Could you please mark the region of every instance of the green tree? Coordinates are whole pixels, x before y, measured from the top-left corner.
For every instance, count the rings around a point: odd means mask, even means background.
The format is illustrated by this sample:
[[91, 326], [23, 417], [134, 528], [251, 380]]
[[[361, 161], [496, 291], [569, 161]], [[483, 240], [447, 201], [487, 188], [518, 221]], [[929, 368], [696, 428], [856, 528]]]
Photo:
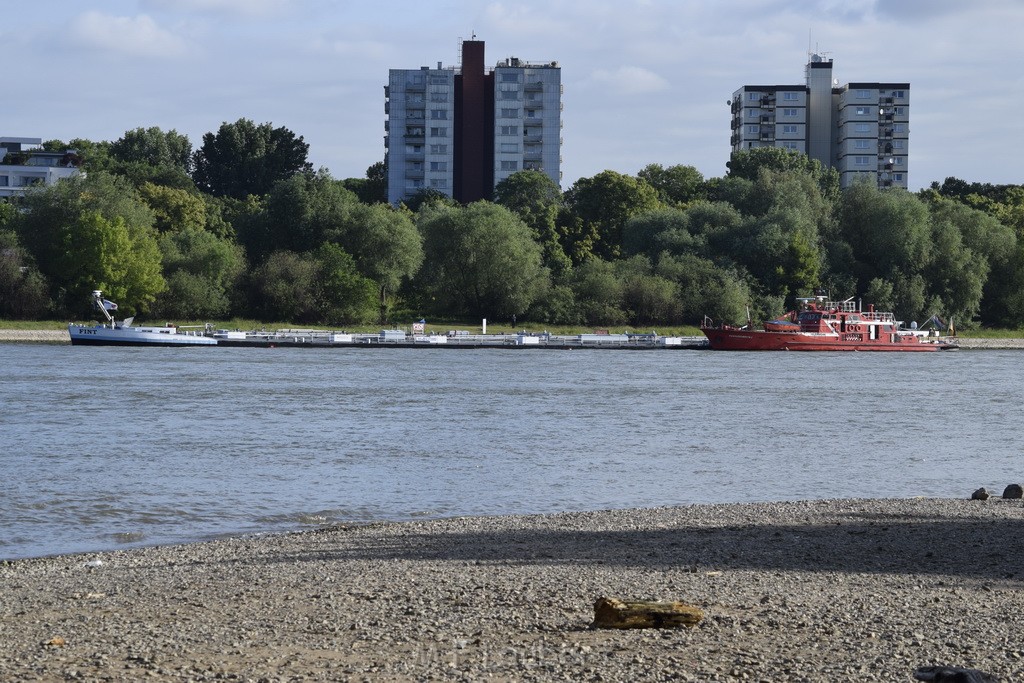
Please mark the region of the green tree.
[[643, 325], [660, 323], [677, 324], [682, 320], [679, 291], [676, 283], [654, 272], [649, 258], [645, 256], [634, 256], [616, 263], [616, 269], [623, 284], [623, 305], [628, 312], [630, 324]]
[[435, 205], [422, 209], [416, 222], [424, 238], [425, 261], [418, 280], [421, 289], [436, 302], [436, 308], [455, 315], [469, 315], [505, 319], [520, 315], [528, 309], [542, 289], [547, 273], [541, 263], [541, 250], [533, 238], [532, 231], [515, 214], [502, 207], [483, 200], [462, 208]]
[[171, 231], [190, 230], [204, 230], [206, 226], [207, 210], [206, 202], [196, 193], [146, 182], [137, 189], [141, 198], [149, 207], [153, 213], [157, 230], [162, 233]]
[[98, 211], [85, 211], [60, 235], [63, 248], [57, 261], [71, 311], [84, 312], [89, 305], [91, 290], [100, 289], [106, 296], [118, 302], [120, 311], [128, 315], [146, 311], [155, 298], [166, 286], [161, 270], [161, 257], [153, 230], [131, 229], [120, 215], [108, 220]]
[[745, 321], [747, 308], [752, 298], [750, 290], [744, 280], [735, 271], [717, 266], [711, 261], [694, 254], [675, 254], [663, 253], [656, 263], [655, 272], [663, 278], [675, 283], [678, 296], [679, 317], [683, 323], [698, 325], [707, 315], [716, 321], [731, 323]]
[[171, 167], [188, 173], [192, 166], [192, 146], [187, 136], [178, 133], [173, 129], [166, 132], [157, 127], [144, 128], [140, 127], [127, 132], [116, 141], [110, 144], [109, 153], [112, 158], [123, 163], [139, 163], [153, 167]]
[[[858, 291], [862, 293], [872, 279], [879, 278], [897, 284], [896, 274], [911, 275], [920, 272], [931, 257], [931, 232], [928, 208], [916, 196], [900, 190], [880, 191], [869, 183], [857, 183], [843, 191], [838, 207], [839, 234], [850, 247], [853, 260], [848, 266], [858, 282]], [[901, 314], [909, 319], [921, 315], [921, 310], [903, 310]], [[915, 296], [907, 296], [904, 301], [915, 301]]]
[[381, 319], [386, 318], [394, 297], [403, 283], [412, 278], [423, 263], [424, 255], [421, 235], [407, 213], [393, 208], [385, 204], [365, 205], [361, 204], [352, 208], [336, 240], [354, 257], [360, 273], [375, 282]]
[[497, 184], [495, 188], [495, 203], [503, 206], [516, 213], [534, 232], [535, 240], [542, 246], [544, 265], [557, 275], [565, 273], [571, 266], [571, 262], [560, 241], [557, 226], [557, 219], [562, 202], [562, 195], [559, 187], [547, 174], [536, 170], [524, 170], [512, 174]]
[[264, 321], [294, 321], [299, 323], [341, 325], [349, 323], [363, 323], [372, 318], [376, 311], [376, 288], [373, 282], [359, 274], [352, 257], [336, 244], [325, 244], [317, 249], [303, 254], [287, 251], [275, 251], [254, 270], [250, 278], [252, 310]]
[[105, 141], [95, 142], [87, 139], [75, 138], [66, 143], [60, 140], [50, 140], [43, 143], [43, 149], [53, 152], [64, 152], [68, 150], [74, 150], [81, 168], [90, 173], [101, 171], [109, 171], [115, 162], [110, 153], [111, 143]]
[[621, 325], [626, 323], [629, 319], [625, 298], [625, 285], [616, 270], [614, 263], [601, 259], [593, 258], [584, 262], [574, 269], [571, 281], [580, 316], [583, 322], [589, 325]]
[[233, 302], [232, 298], [239, 280], [245, 269], [245, 258], [242, 249], [232, 241], [224, 239], [202, 229], [193, 227], [164, 233], [158, 241], [162, 255], [164, 272], [168, 285], [167, 290], [158, 296], [153, 310], [161, 316], [185, 319], [222, 318], [230, 314]]
[[338, 245], [330, 243], [325, 243], [313, 253], [317, 263], [316, 288], [319, 313], [319, 322], [332, 325], [364, 324], [376, 319], [378, 308], [377, 302], [378, 288], [376, 283], [360, 274], [355, 259]]
[[321, 172], [313, 175], [295, 175], [276, 183], [264, 202], [251, 206], [255, 211], [235, 222], [240, 240], [253, 262], [259, 262], [272, 251], [283, 250], [299, 253], [310, 252], [326, 241], [341, 241], [349, 223], [351, 213], [358, 204], [356, 196], [328, 174]]
[[381, 161], [374, 164], [367, 168], [365, 178], [349, 178], [342, 181], [345, 188], [353, 192], [363, 204], [387, 203], [387, 171], [385, 163]]
[[454, 207], [460, 206], [459, 202], [454, 199], [450, 196], [434, 188], [424, 188], [415, 193], [407, 200], [402, 203], [406, 209], [412, 213], [419, 213], [422, 208], [437, 204]]
[[252, 271], [250, 278], [250, 307], [253, 313], [264, 322], [281, 321], [291, 321], [310, 324], [318, 322], [321, 316], [320, 304], [317, 300], [316, 280], [319, 268], [318, 260], [310, 254], [300, 254], [282, 249], [272, 253]]
[[653, 259], [663, 251], [679, 254], [702, 248], [702, 241], [694, 237], [689, 231], [689, 216], [684, 210], [677, 208], [665, 208], [629, 218], [623, 230], [622, 243], [622, 254], [627, 255], [643, 254]]
[[778, 147], [763, 147], [732, 152], [727, 167], [729, 168], [728, 177], [757, 181], [762, 168], [777, 172], [795, 172], [809, 175], [819, 187], [822, 195], [829, 201], [834, 201], [839, 197], [840, 188], [838, 171], [833, 168], [825, 168], [818, 160], [810, 158], [808, 155]]
[[705, 198], [704, 177], [695, 167], [684, 165], [674, 165], [666, 168], [658, 164], [649, 164], [638, 172], [638, 178], [645, 181], [657, 191], [660, 201], [667, 205], [684, 207], [695, 201]]
[[276, 182], [298, 174], [312, 174], [312, 165], [307, 161], [308, 147], [302, 137], [283, 127], [274, 128], [269, 122], [257, 125], [252, 121], [243, 118], [231, 124], [224, 122], [216, 133], [206, 133], [203, 137], [203, 145], [195, 152], [193, 179], [201, 190], [217, 196], [227, 196], [243, 199], [248, 195], [262, 196], [268, 193]]
[[46, 281], [33, 263], [29, 254], [20, 246], [16, 234], [12, 231], [2, 229], [3, 223], [2, 217], [6, 204], [0, 203], [0, 318], [23, 319], [37, 319], [43, 316], [49, 305]]
[[[565, 230], [565, 237], [571, 246], [566, 250], [580, 260], [594, 256], [606, 259], [613, 259], [621, 255], [623, 227], [629, 218], [660, 208], [657, 191], [645, 181], [611, 171], [604, 171], [591, 178], [581, 178], [564, 194], [564, 201], [569, 220], [563, 220], [562, 225]], [[587, 249], [579, 249], [579, 245], [585, 245]]]
[[22, 209], [13, 223], [21, 243], [30, 253], [51, 287], [51, 297], [56, 307], [55, 313], [83, 312], [83, 306], [88, 304], [88, 293], [94, 289], [104, 289], [111, 298], [118, 297], [126, 312], [143, 311], [164, 286], [160, 273], [160, 255], [156, 244], [153, 213], [126, 180], [103, 172], [65, 179], [53, 186], [34, 188], [26, 194], [21, 203]]

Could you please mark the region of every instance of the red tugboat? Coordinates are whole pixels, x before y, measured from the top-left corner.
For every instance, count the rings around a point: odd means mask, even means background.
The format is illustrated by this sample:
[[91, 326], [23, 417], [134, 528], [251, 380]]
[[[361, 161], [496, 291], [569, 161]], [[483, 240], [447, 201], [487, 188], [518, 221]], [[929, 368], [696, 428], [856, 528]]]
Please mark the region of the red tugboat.
[[713, 350], [770, 351], [914, 351], [926, 352], [959, 348], [954, 338], [937, 336], [937, 331], [930, 332], [903, 328], [890, 312], [876, 312], [871, 305], [865, 312], [852, 298], [839, 302], [828, 301], [823, 295], [812, 298], [798, 299], [800, 307], [783, 318], [764, 323], [763, 329], [757, 329], [751, 324], [741, 327], [720, 324], [715, 326], [708, 317], [701, 328]]

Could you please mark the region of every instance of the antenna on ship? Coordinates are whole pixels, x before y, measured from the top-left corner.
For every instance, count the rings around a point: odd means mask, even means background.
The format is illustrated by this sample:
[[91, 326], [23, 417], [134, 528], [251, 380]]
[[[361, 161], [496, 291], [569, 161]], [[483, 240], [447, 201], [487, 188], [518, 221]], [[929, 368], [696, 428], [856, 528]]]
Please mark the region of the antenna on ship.
[[111, 311], [116, 311], [118, 307], [116, 303], [102, 298], [102, 290], [93, 290], [92, 295], [92, 302], [93, 306], [103, 313], [103, 314], [112, 327], [115, 323], [114, 319], [110, 312]]

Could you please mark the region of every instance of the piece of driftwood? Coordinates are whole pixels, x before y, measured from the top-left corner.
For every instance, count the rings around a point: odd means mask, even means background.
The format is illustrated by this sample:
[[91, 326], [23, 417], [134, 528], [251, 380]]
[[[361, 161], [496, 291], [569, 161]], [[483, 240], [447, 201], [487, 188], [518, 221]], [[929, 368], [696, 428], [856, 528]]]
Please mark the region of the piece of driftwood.
[[914, 674], [916, 679], [922, 681], [929, 681], [935, 683], [998, 683], [998, 679], [994, 676], [978, 670], [952, 666], [925, 666], [917, 669]]
[[684, 626], [694, 626], [703, 619], [703, 611], [699, 608], [678, 602], [650, 602], [624, 601], [614, 598], [601, 597], [594, 604], [595, 617], [591, 628], [631, 629], [636, 628], [676, 628]]

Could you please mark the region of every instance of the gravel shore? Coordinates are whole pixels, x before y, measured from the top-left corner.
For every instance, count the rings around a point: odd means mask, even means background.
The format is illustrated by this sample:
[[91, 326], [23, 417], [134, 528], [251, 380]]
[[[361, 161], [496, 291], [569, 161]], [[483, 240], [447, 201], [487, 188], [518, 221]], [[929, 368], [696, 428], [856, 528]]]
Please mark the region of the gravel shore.
[[[917, 667], [939, 664], [977, 668], [1006, 681], [1024, 681], [1024, 572], [1021, 568], [1024, 509], [1020, 500], [849, 500], [702, 506], [528, 516], [470, 518], [326, 528], [306, 532], [0, 563], [0, 680], [381, 681], [457, 680], [912, 681]], [[701, 608], [706, 616], [697, 627], [671, 630], [590, 630], [594, 600], [602, 595], [630, 600], [678, 600]]]

